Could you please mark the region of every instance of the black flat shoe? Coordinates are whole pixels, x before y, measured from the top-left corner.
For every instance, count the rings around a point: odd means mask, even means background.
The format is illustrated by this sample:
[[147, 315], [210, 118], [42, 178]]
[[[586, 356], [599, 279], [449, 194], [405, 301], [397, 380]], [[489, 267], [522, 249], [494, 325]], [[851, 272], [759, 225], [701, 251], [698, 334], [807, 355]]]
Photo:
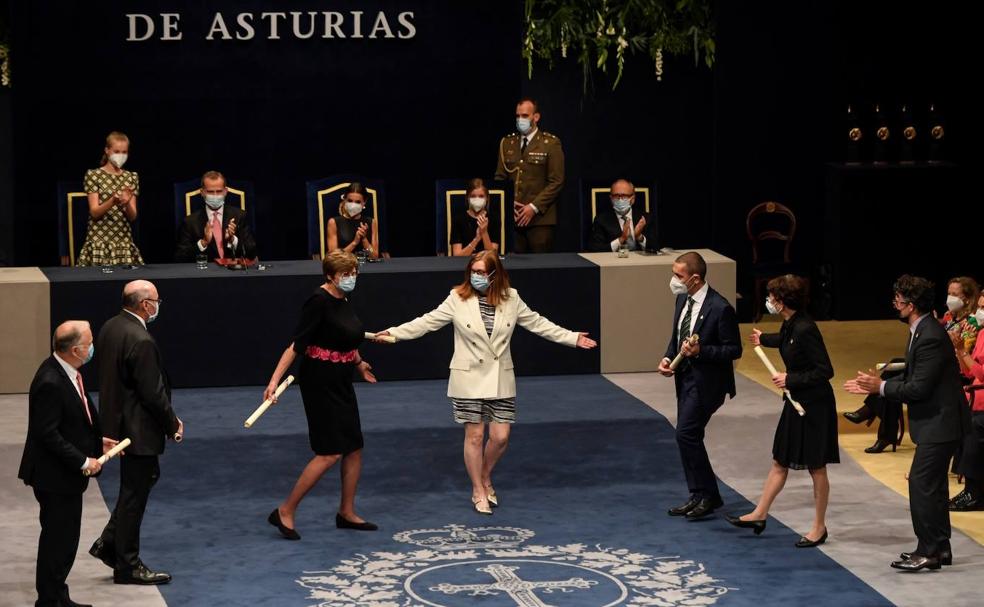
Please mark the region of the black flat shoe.
[[698, 504], [693, 509], [686, 513], [685, 518], [689, 521], [696, 521], [711, 515], [716, 509], [723, 506], [723, 500], [719, 497], [714, 498], [702, 498]]
[[88, 551], [90, 555], [98, 559], [108, 567], [115, 569], [115, 553], [110, 547], [106, 546], [102, 539], [98, 538], [92, 545]]
[[673, 516], [683, 516], [685, 515], [696, 507], [700, 501], [699, 496], [692, 495], [686, 503], [668, 510], [668, 515]]
[[751, 528], [756, 536], [765, 531], [767, 519], [759, 520], [743, 520], [738, 516], [727, 515], [725, 518], [728, 522], [736, 527], [743, 528]]
[[896, 452], [896, 450], [898, 443], [891, 442], [878, 439], [873, 445], [865, 449], [865, 453], [874, 454], [883, 452], [888, 446], [892, 446], [892, 452]]
[[890, 567], [908, 572], [916, 572], [923, 569], [936, 570], [940, 570], [942, 565], [940, 559], [913, 554], [907, 559], [892, 562]]
[[170, 574], [163, 572], [155, 572], [148, 569], [142, 562], [141, 564], [129, 572], [123, 573], [118, 571], [114, 573], [114, 584], [153, 585], [157, 585], [169, 583], [172, 578]]
[[336, 524], [336, 528], [343, 529], [351, 529], [365, 531], [375, 531], [379, 529], [377, 525], [367, 521], [360, 523], [353, 522], [346, 519], [340, 514], [336, 514], [335, 522]]
[[275, 508], [268, 517], [268, 521], [271, 525], [275, 526], [282, 535], [284, 537], [289, 540], [300, 540], [301, 536], [296, 531], [296, 530], [285, 526], [282, 522], [279, 513], [279, 508]]
[[[948, 550], [940, 551], [939, 560], [942, 566], [952, 566], [953, 560], [952, 551]], [[909, 560], [913, 558], [913, 556], [919, 556], [912, 553], [904, 552], [899, 555], [902, 560]]]
[[815, 547], [825, 543], [828, 537], [828, 533], [825, 528], [823, 535], [816, 540], [810, 540], [806, 537], [801, 537], [799, 541], [796, 542], [795, 546], [798, 548], [806, 548]]

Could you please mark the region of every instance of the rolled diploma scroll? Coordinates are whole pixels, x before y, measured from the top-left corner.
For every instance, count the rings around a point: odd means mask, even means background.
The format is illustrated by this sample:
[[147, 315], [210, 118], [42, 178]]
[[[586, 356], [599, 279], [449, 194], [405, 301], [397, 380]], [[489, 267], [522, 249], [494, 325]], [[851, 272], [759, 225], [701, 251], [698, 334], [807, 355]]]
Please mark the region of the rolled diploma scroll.
[[259, 406], [249, 417], [244, 423], [244, 428], [250, 428], [266, 411], [273, 403], [274, 399], [278, 398], [293, 382], [295, 378], [293, 375], [289, 375], [277, 388], [272, 399], [268, 399], [262, 402]]
[[881, 371], [901, 371], [905, 370], [906, 366], [906, 362], [894, 362], [892, 363], [880, 363], [876, 364], [876, 370]]
[[[669, 368], [674, 371], [679, 365], [682, 361], [684, 357], [681, 351], [674, 358], [669, 364]], [[686, 339], [692, 346], [699, 343], [699, 335], [694, 334]]]
[[[111, 459], [117, 455], [131, 444], [131, 440], [129, 438], [125, 438], [97, 459], [100, 465], [104, 465]], [[83, 472], [85, 476], [89, 476], [91, 473], [87, 470]]]
[[[755, 346], [754, 350], [762, 362], [773, 377], [779, 374], [776, 369], [760, 346]], [[788, 389], [783, 389], [783, 393], [798, 413], [801, 416], [805, 415], [805, 411], [799, 403], [793, 399]]]
[[396, 343], [397, 339], [391, 335], [387, 335], [381, 336], [371, 332], [365, 332], [364, 337], [367, 340], [378, 340], [383, 341], [389, 343]]

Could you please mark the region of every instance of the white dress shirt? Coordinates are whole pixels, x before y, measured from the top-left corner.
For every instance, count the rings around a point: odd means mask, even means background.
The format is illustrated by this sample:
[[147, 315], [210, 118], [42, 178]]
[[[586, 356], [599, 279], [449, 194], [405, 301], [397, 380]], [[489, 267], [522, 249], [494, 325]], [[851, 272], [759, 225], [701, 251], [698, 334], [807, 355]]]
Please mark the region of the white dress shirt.
[[[79, 371], [74, 367], [68, 363], [57, 353], [52, 353], [55, 359], [66, 373], [81, 401], [85, 404], [87, 400], [79, 387], [78, 377]], [[83, 461], [80, 469], [84, 471], [88, 468], [88, 456]]]
[[[209, 230], [217, 217], [220, 226], [222, 226], [224, 206], [216, 210], [214, 210], [206, 206], [207, 220], [205, 229]], [[196, 244], [201, 252], [204, 252], [207, 248], [207, 246], [202, 246], [202, 240], [204, 240], [204, 235], [203, 238], [198, 240]], [[231, 242], [231, 246], [234, 250], [238, 245], [238, 237], [234, 235]]]
[[[629, 211], [625, 216], [619, 215], [616, 211], [615, 215], [619, 222], [620, 228], [624, 229], [625, 221], [628, 221], [630, 225], [629, 234], [627, 241], [627, 244], [631, 250], [635, 248], [635, 224], [633, 218], [632, 210], [631, 207]], [[619, 238], [615, 238], [611, 243], [611, 248], [613, 252], [617, 252], [620, 245]], [[646, 239], [644, 234], [639, 241], [639, 245], [645, 248], [646, 244]]]
[[[693, 326], [697, 323], [702, 305], [708, 293], [709, 286], [706, 282], [699, 290], [688, 297], [693, 298], [694, 303], [690, 319], [690, 325], [687, 332], [692, 335]], [[682, 335], [683, 331], [683, 322], [689, 302], [685, 300], [683, 309], [682, 309], [678, 326], [678, 335]]]

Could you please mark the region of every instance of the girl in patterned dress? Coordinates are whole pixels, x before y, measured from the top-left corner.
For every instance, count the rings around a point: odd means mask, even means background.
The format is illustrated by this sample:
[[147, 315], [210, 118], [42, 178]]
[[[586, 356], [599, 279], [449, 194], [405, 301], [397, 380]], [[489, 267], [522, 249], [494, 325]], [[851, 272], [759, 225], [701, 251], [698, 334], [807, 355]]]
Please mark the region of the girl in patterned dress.
[[124, 133], [114, 131], [108, 134], [100, 167], [86, 172], [84, 183], [87, 194], [90, 217], [85, 241], [78, 258], [77, 266], [132, 265], [144, 265], [143, 258], [132, 239], [131, 224], [137, 220], [137, 197], [139, 193], [139, 179], [137, 173], [122, 169], [128, 157], [129, 139]]

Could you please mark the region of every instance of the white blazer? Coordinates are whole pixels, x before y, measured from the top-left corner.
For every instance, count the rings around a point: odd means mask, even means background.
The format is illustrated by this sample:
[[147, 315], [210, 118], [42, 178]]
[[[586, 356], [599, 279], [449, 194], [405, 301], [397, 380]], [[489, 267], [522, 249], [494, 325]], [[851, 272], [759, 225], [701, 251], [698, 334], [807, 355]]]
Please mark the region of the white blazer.
[[510, 398], [516, 395], [514, 367], [510, 349], [510, 341], [516, 324], [546, 339], [576, 348], [579, 333], [562, 328], [529, 308], [522, 300], [515, 289], [509, 289], [509, 297], [497, 306], [491, 338], [487, 333], [482, 319], [477, 295], [463, 301], [453, 289], [440, 307], [400, 326], [387, 329], [398, 341], [415, 339], [452, 323], [454, 328], [454, 353], [449, 365], [450, 372], [448, 396], [466, 399], [487, 399]]

